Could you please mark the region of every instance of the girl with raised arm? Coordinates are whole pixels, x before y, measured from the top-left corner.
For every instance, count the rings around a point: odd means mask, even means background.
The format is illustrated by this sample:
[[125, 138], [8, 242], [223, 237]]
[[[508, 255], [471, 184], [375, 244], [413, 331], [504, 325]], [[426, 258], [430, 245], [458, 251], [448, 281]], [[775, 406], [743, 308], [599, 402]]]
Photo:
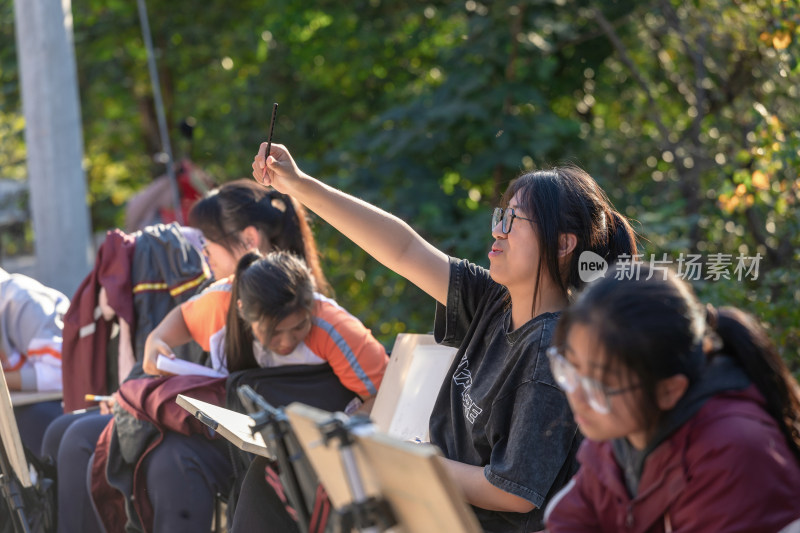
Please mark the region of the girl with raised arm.
[[542, 509], [552, 495], [562, 487], [577, 469], [575, 454], [580, 438], [564, 397], [550, 373], [544, 353], [550, 342], [559, 312], [567, 305], [570, 291], [583, 285], [578, 275], [578, 256], [587, 249], [611, 262], [621, 254], [634, 254], [636, 249], [633, 231], [623, 217], [614, 211], [601, 189], [589, 175], [574, 166], [527, 173], [513, 182], [492, 217], [490, 263], [488, 271], [465, 260], [452, 259], [419, 236], [409, 225], [388, 213], [326, 185], [300, 171], [285, 146], [273, 144], [269, 155], [264, 142], [252, 165], [255, 180], [292, 195], [388, 267], [403, 276], [432, 296], [437, 302], [435, 333], [436, 341], [460, 348], [441, 389], [430, 420], [431, 441], [442, 450], [449, 473], [463, 490], [486, 531], [534, 531], [542, 528]]
[[590, 286], [560, 318], [549, 356], [555, 379], [566, 392], [578, 426], [586, 438], [577, 456], [582, 466], [572, 482], [554, 498], [547, 510], [547, 526], [550, 533], [605, 532], [775, 532], [800, 517], [800, 400], [797, 383], [755, 318], [737, 309], [702, 307], [686, 282], [643, 266], [635, 279], [606, 278]]

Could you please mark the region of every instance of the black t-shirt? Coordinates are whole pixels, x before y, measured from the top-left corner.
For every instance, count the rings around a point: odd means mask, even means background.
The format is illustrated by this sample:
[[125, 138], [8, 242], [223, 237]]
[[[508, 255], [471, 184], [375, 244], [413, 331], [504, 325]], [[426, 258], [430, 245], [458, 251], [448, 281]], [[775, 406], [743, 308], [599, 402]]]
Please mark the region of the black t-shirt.
[[554, 495], [578, 469], [575, 458], [580, 438], [565, 396], [553, 381], [545, 351], [551, 341], [558, 314], [543, 313], [510, 332], [510, 306], [505, 288], [492, 280], [487, 270], [473, 264], [451, 258], [447, 307], [437, 304], [434, 334], [438, 342], [459, 348], [451, 368], [443, 383], [430, 419], [430, 437], [448, 459], [483, 467], [487, 480], [503, 490], [526, 499], [537, 507], [529, 513], [498, 512], [473, 507], [484, 530], [494, 532], [528, 532], [543, 529], [544, 508], [550, 496]]

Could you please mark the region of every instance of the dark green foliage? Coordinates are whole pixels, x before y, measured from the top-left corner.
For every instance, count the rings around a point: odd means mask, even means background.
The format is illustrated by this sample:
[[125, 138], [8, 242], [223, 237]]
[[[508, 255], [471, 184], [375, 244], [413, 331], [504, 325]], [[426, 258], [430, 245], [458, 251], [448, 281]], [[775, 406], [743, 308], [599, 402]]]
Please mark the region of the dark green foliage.
[[[755, 311], [769, 326], [784, 355], [798, 369], [800, 294], [796, 267], [800, 252], [798, 94], [798, 8], [793, 2], [720, 0], [706, 2], [557, 0], [434, 2], [408, 5], [378, 0], [295, 2], [148, 1], [148, 8], [175, 155], [188, 155], [222, 181], [250, 175], [250, 163], [268, 128], [272, 102], [281, 103], [274, 140], [287, 145], [304, 170], [399, 215], [447, 253], [485, 264], [490, 241], [489, 213], [510, 180], [524, 170], [575, 161], [596, 176], [620, 210], [637, 220], [647, 254], [723, 253], [765, 256], [758, 281], [697, 283], [701, 296], [718, 304], [729, 303]], [[146, 59], [135, 1], [89, 0], [72, 4], [92, 218], [96, 230], [121, 225], [125, 199], [165, 170], [153, 156], [160, 149]], [[401, 331], [430, 331], [434, 312], [432, 299], [373, 261], [326, 224], [317, 224], [324, 266], [340, 301], [366, 322], [387, 345]], [[13, 1], [0, 0], [0, 161], [6, 177], [24, 178], [24, 152], [13, 29]], [[181, 139], [175, 127], [187, 115], [198, 120], [192, 146]]]

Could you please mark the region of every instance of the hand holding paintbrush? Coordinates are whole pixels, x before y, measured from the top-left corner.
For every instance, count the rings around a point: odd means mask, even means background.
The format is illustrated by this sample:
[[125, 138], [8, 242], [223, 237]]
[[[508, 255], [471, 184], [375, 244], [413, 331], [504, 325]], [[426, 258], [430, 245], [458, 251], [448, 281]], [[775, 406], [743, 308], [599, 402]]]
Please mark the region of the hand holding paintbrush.
[[268, 136], [266, 144], [266, 149], [263, 155], [263, 165], [258, 165], [254, 160], [253, 167], [254, 173], [253, 173], [255, 180], [263, 185], [268, 185], [270, 184], [265, 182], [265, 176], [257, 177], [256, 175], [257, 165], [259, 169], [266, 169], [268, 165], [268, 161], [271, 151], [273, 132], [277, 113], [278, 103], [274, 102], [273, 107]]
[[[273, 151], [272, 140], [278, 104], [274, 102], [268, 137], [266, 142], [261, 144], [259, 151], [252, 164], [254, 179], [261, 184], [267, 186], [272, 186], [283, 192], [281, 185], [275, 183], [282, 178], [298, 177], [301, 173], [291, 156], [284, 146], [276, 144]], [[273, 162], [270, 166], [269, 161], [270, 154], [273, 158]]]
[[265, 154], [264, 161], [266, 166], [266, 164], [271, 151], [271, 147], [275, 121], [277, 113], [278, 104], [276, 101], [273, 105], [272, 116], [271, 115], [270, 127], [267, 142], [267, 148]]

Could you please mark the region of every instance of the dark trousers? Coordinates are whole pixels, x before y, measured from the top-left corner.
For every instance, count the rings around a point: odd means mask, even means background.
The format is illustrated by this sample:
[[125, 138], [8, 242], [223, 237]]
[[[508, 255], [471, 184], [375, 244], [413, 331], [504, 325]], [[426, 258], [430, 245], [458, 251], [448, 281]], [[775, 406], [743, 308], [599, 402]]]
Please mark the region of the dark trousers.
[[297, 523], [288, 513], [285, 505], [271, 485], [267, 481], [265, 469], [269, 462], [266, 458], [258, 456], [252, 461], [242, 484], [241, 491], [236, 505], [230, 533], [247, 533], [257, 531], [272, 531], [286, 533], [299, 533], [300, 529]]
[[216, 493], [227, 494], [231, 487], [232, 479], [232, 468], [226, 442], [222, 440], [210, 441], [198, 435], [187, 436], [169, 431], [160, 445], [147, 455], [144, 464], [146, 470], [147, 492], [154, 511], [154, 533], [193, 533], [211, 530]]
[[90, 459], [93, 455], [100, 434], [111, 419], [111, 415], [102, 415], [97, 410], [78, 414], [65, 414], [53, 421], [46, 431], [42, 446], [42, 456], [56, 459], [58, 492], [58, 533], [87, 532], [85, 533], [101, 533], [103, 530], [95, 513], [87, 480], [90, 472]]
[[39, 454], [42, 444], [44, 435], [49, 424], [63, 414], [60, 400], [41, 402], [15, 407], [14, 412], [15, 417], [23, 445], [35, 454]]

